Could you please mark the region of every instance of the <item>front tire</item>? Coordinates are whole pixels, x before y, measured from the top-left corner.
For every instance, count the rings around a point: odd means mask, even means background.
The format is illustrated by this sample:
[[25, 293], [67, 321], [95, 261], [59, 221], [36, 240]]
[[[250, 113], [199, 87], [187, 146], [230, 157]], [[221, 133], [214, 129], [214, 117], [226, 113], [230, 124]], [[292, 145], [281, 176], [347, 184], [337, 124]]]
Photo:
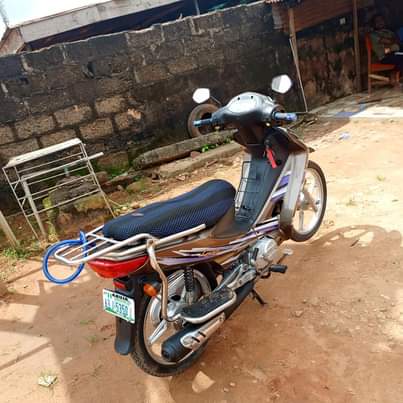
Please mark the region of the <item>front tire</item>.
[[187, 127], [188, 133], [190, 137], [194, 138], [198, 137], [214, 132], [214, 128], [210, 125], [199, 128], [195, 127], [193, 123], [196, 120], [211, 118], [212, 114], [218, 110], [218, 106], [211, 104], [202, 104], [197, 106], [193, 109], [189, 115], [187, 123]]
[[[164, 377], [176, 375], [182, 372], [194, 364], [203, 352], [207, 345], [207, 342], [197, 350], [189, 354], [179, 362], [173, 363], [166, 361], [162, 356], [158, 356], [158, 352], [153, 352], [150, 346], [146, 346], [149, 335], [147, 334], [147, 322], [149, 319], [150, 309], [154, 308], [153, 315], [158, 314], [161, 324], [161, 318], [158, 312], [159, 307], [154, 305], [159, 303], [156, 299], [143, 295], [139, 303], [136, 321], [134, 325], [134, 342], [133, 351], [131, 355], [137, 366], [147, 373], [159, 377]], [[195, 277], [195, 281], [198, 282], [198, 298], [212, 291], [217, 285], [213, 271], [208, 266], [201, 269], [194, 269]], [[181, 271], [176, 271], [167, 278], [170, 285], [179, 278]], [[174, 298], [178, 301], [178, 293], [174, 292], [172, 296], [170, 291], [170, 298]], [[175, 329], [180, 330], [179, 325], [173, 324], [169, 326], [175, 326]]]
[[[325, 176], [322, 170], [318, 164], [310, 160], [306, 169], [304, 184], [301, 193], [294, 216], [291, 234], [291, 239], [297, 242], [305, 242], [314, 236], [318, 230], [322, 222], [325, 213], [327, 201], [327, 188]], [[311, 220], [304, 227], [304, 217], [312, 213]], [[314, 183], [308, 181], [312, 178]]]

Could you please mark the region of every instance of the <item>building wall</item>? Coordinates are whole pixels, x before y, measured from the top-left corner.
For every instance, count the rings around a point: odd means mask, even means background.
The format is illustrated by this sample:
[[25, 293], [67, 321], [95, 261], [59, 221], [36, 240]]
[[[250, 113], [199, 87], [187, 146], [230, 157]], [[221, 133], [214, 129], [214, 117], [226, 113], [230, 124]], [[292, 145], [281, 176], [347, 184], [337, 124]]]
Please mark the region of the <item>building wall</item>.
[[146, 30], [115, 34], [52, 47], [39, 51], [0, 58], [0, 159], [3, 164], [10, 156], [53, 144], [75, 136], [82, 138], [89, 146], [91, 152], [127, 149], [133, 155], [145, 147], [187, 137], [185, 126], [187, 115], [194, 106], [191, 98], [193, 90], [199, 86], [209, 86], [218, 97], [226, 100], [240, 91], [249, 90], [267, 91], [270, 79], [274, 74], [284, 71], [292, 73], [292, 64], [286, 37], [281, 33], [273, 31], [270, 7], [259, 3], [155, 26]]
[[[144, 150], [187, 138], [186, 119], [194, 104], [191, 98], [195, 87], [210, 87], [215, 96], [224, 101], [240, 92], [249, 90], [267, 93], [271, 78], [278, 73], [287, 73], [295, 78], [295, 69], [293, 64], [287, 35], [274, 29], [271, 6], [259, 2], [160, 25], [141, 31], [133, 31], [98, 37], [83, 41], [58, 45], [36, 52], [31, 52], [0, 58], [0, 165], [4, 164], [10, 157], [79, 136], [86, 143], [90, 154], [101, 151], [111, 154], [125, 149], [132, 159]], [[316, 106], [332, 98], [350, 93], [353, 88], [353, 67], [351, 27], [339, 31], [335, 27], [310, 31], [298, 38], [302, 74], [310, 108]], [[289, 110], [302, 109], [301, 101], [296, 88], [282, 100]]]
[[17, 27], [16, 29], [8, 29], [4, 34], [6, 39], [0, 41], [0, 57], [4, 55], [17, 53], [18, 51], [22, 49], [24, 45], [24, 41], [20, 31]]
[[272, 75], [283, 72], [294, 74], [293, 66], [287, 38], [280, 32], [274, 31], [270, 7], [260, 2], [245, 6], [240, 6], [222, 11], [184, 19], [160, 25], [141, 31], [133, 31], [98, 37], [83, 41], [57, 45], [40, 51], [0, 57], [0, 167], [11, 157], [78, 136], [86, 143], [90, 154], [100, 151], [111, 153], [124, 150], [133, 158], [144, 150], [188, 137], [186, 130], [186, 119], [193, 106], [192, 93], [199, 86], [210, 87], [217, 98], [227, 101], [230, 97], [247, 90], [267, 92]]
[[[337, 98], [353, 93], [355, 89], [355, 78], [356, 74], [354, 56], [354, 42], [352, 20], [351, 13], [346, 15], [337, 17], [311, 28], [308, 28], [298, 33], [298, 46], [301, 74], [309, 107], [311, 108], [330, 101]], [[340, 21], [344, 22], [342, 25]]]
[[[355, 79], [356, 73], [354, 57], [353, 11], [353, 2], [349, 0], [306, 0], [294, 8], [295, 24], [301, 72], [309, 107], [311, 108], [339, 97], [350, 94], [355, 91]], [[375, 13], [374, 0], [357, 0], [361, 48], [361, 65], [362, 81], [365, 88], [367, 65], [364, 36], [368, 29], [368, 20]], [[288, 10], [284, 3], [273, 4], [273, 13], [276, 26], [289, 33]], [[398, 0], [387, 0], [391, 2]]]

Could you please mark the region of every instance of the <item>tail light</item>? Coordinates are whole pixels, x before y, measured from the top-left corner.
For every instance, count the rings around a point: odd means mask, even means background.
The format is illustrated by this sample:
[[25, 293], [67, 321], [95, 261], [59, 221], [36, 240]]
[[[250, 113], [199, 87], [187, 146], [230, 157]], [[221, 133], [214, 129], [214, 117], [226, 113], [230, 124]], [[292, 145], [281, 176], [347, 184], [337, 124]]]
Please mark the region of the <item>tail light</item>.
[[101, 259], [92, 260], [88, 264], [96, 273], [102, 277], [107, 278], [116, 278], [125, 276], [136, 271], [142, 267], [146, 262], [148, 260], [148, 256], [141, 256], [134, 259], [129, 260], [125, 261], [113, 261]]

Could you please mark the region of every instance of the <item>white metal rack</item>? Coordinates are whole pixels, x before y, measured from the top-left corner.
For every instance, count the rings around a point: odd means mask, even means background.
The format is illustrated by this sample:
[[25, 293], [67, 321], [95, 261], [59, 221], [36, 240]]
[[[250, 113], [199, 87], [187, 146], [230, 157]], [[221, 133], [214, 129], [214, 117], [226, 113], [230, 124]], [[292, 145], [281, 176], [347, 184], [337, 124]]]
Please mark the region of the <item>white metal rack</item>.
[[109, 258], [117, 261], [127, 259], [135, 255], [146, 251], [147, 248], [146, 243], [147, 240], [155, 240], [155, 247], [161, 247], [195, 234], [205, 229], [207, 227], [203, 224], [196, 227], [159, 239], [158, 239], [147, 233], [143, 233], [135, 235], [123, 241], [118, 241], [111, 238], [103, 237], [102, 232], [103, 226], [98, 227], [92, 231], [85, 234], [85, 242], [77, 246], [66, 246], [55, 253], [55, 258], [60, 261], [68, 265], [72, 266], [84, 263], [100, 257], [105, 258]]
[[[3, 167], [3, 171], [21, 210], [28, 224], [37, 238], [40, 237], [31, 220], [35, 220], [43, 238], [47, 237], [46, 231], [41, 218], [41, 214], [93, 194], [100, 193], [113, 216], [113, 211], [104, 193], [101, 188], [90, 160], [100, 157], [103, 153], [88, 156], [84, 145], [80, 139], [76, 138], [71, 140], [11, 158], [7, 164]], [[67, 185], [77, 184], [85, 182], [93, 185], [91, 190], [59, 202], [55, 205], [47, 207], [43, 205], [43, 200], [48, 197], [50, 192]], [[63, 178], [72, 178], [60, 184], [56, 182]]]
[[[141, 254], [148, 253], [147, 243], [153, 240], [153, 247], [159, 249], [181, 243], [202, 231], [206, 230], [205, 224], [204, 224], [158, 239], [147, 233], [140, 233], [122, 241], [103, 236], [103, 225], [91, 231], [83, 234], [82, 244], [66, 245], [55, 252], [54, 257], [60, 262], [70, 266], [74, 266], [88, 262], [94, 259], [99, 258], [117, 261], [127, 260]], [[229, 248], [235, 248], [244, 242], [251, 240], [251, 241], [264, 234], [277, 229], [279, 222], [277, 216], [266, 221], [251, 229], [245, 236], [240, 239], [235, 240], [222, 247], [223, 252]], [[204, 252], [208, 250], [215, 251], [221, 248], [193, 248], [191, 252]], [[177, 251], [178, 255], [182, 255], [181, 251]]]

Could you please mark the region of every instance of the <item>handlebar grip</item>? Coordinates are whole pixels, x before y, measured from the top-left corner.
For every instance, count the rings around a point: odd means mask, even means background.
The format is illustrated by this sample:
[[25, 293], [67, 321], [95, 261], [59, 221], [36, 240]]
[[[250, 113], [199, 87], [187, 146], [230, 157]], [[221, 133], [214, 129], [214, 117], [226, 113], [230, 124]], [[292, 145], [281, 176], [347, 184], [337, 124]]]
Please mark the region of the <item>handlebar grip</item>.
[[276, 120], [280, 120], [290, 122], [294, 122], [298, 120], [297, 114], [293, 113], [286, 113], [278, 112], [274, 112], [273, 117]]
[[195, 127], [199, 127], [208, 125], [212, 125], [212, 118], [207, 118], [209, 119], [203, 119], [194, 121], [193, 124]]

